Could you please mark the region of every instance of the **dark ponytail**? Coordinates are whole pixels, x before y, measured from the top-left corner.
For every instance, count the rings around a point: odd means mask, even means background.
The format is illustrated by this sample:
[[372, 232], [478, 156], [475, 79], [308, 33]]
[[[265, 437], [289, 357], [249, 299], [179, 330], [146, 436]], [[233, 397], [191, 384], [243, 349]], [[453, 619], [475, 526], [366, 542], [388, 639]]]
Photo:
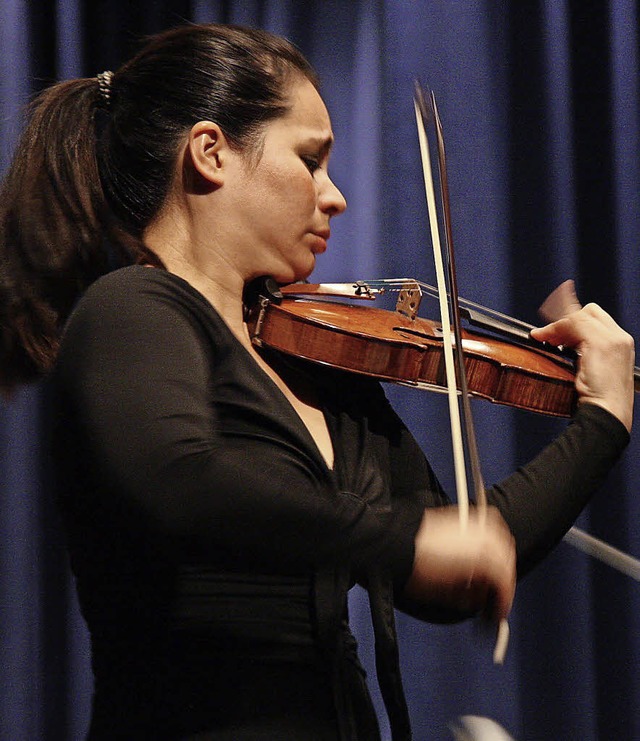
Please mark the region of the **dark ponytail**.
[[317, 85], [315, 74], [303, 56], [288, 41], [263, 31], [211, 24], [183, 26], [151, 38], [139, 54], [112, 75], [107, 87], [95, 78], [61, 82], [42, 93], [31, 106], [29, 122], [0, 191], [0, 388], [9, 389], [18, 382], [34, 380], [50, 369], [56, 357], [61, 329], [78, 295], [100, 275], [117, 265], [140, 261], [160, 263], [143, 245], [143, 232], [162, 207], [173, 180], [179, 148], [191, 126], [203, 119], [217, 122], [237, 149], [258, 150], [264, 125], [288, 110], [288, 83], [293, 74], [302, 75]]
[[5, 389], [20, 381], [32, 380], [51, 367], [56, 354], [60, 328], [79, 292], [107, 268], [102, 241], [109, 231], [102, 224], [105, 207], [96, 160], [95, 116], [99, 94], [96, 80], [82, 79], [58, 84], [43, 92], [31, 105], [28, 125], [19, 142], [14, 160], [5, 178], [0, 194], [0, 385]]

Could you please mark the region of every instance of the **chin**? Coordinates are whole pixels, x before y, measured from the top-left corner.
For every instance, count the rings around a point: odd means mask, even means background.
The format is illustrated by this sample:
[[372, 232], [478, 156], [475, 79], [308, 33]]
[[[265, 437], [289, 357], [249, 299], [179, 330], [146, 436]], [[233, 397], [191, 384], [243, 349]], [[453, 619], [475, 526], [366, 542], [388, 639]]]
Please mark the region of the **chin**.
[[310, 264], [303, 266], [293, 266], [288, 270], [284, 270], [272, 273], [272, 277], [281, 285], [285, 285], [306, 280], [312, 273], [315, 267], [315, 259], [314, 257]]

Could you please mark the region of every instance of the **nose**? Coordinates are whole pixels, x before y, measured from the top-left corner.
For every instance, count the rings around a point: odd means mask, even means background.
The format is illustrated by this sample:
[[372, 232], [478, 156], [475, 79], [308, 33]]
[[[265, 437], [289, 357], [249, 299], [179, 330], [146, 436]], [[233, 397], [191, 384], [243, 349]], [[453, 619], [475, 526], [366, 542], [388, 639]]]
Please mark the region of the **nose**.
[[346, 200], [341, 192], [327, 174], [325, 182], [320, 190], [319, 197], [319, 207], [322, 212], [333, 216], [338, 215], [344, 212], [347, 206]]

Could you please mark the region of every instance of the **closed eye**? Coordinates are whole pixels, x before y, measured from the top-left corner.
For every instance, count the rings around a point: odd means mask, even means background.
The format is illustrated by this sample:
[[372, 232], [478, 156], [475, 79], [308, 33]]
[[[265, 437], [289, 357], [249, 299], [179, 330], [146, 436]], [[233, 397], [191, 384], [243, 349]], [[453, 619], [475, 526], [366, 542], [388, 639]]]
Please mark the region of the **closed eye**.
[[304, 163], [312, 175], [320, 166], [319, 162], [315, 157], [302, 156], [301, 158]]

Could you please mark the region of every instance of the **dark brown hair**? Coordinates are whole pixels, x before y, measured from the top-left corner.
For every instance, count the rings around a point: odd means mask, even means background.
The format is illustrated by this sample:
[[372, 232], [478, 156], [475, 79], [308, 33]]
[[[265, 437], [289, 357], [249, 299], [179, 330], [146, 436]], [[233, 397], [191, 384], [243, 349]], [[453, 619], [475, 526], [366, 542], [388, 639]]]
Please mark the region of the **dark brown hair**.
[[172, 181], [180, 142], [193, 125], [203, 119], [217, 122], [233, 146], [243, 150], [258, 148], [264, 124], [286, 113], [290, 76], [301, 74], [317, 86], [316, 75], [300, 52], [286, 40], [260, 30], [212, 24], [183, 26], [151, 38], [136, 56], [113, 74], [107, 99], [95, 78], [72, 80], [56, 84], [39, 95], [30, 107], [29, 120], [0, 191], [0, 387], [7, 389], [19, 382], [37, 379], [52, 366], [56, 356], [61, 328], [79, 294], [96, 278], [115, 266], [142, 261], [159, 263], [142, 242], [142, 233], [163, 205]]

